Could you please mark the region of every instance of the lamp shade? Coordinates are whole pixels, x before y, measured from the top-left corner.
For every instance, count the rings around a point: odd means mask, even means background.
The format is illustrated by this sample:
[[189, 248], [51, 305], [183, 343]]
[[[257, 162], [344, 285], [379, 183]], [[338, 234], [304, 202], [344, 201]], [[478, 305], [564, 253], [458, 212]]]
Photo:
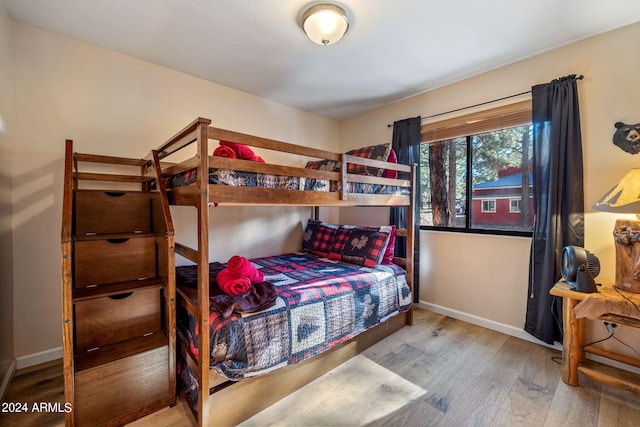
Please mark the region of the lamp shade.
[[341, 39], [347, 31], [349, 27], [349, 21], [344, 9], [334, 4], [318, 4], [310, 8], [303, 14], [302, 21], [302, 28], [310, 39], [315, 43], [321, 45], [330, 45]]
[[608, 212], [627, 213], [631, 213], [636, 214], [640, 213], [640, 169], [633, 169], [625, 175], [622, 180], [606, 193], [593, 207], [594, 209]]

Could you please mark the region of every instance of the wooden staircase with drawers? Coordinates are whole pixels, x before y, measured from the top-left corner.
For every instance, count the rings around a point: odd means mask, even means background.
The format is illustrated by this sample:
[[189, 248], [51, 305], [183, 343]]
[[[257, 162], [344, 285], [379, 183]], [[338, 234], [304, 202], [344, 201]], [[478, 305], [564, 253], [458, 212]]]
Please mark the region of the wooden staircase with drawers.
[[155, 154], [149, 159], [135, 159], [74, 153], [72, 141], [66, 140], [62, 234], [63, 337], [65, 398], [73, 410], [65, 415], [66, 426], [123, 425], [164, 407], [174, 405], [176, 400], [175, 345], [175, 289], [174, 232], [165, 192], [152, 190], [152, 183], [162, 191], [162, 182], [158, 180], [159, 164]]

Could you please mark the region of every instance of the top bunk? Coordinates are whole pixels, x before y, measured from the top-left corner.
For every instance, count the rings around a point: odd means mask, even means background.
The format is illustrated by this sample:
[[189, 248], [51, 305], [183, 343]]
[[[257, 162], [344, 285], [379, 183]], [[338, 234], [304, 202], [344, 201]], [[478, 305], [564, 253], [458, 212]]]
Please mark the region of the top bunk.
[[[159, 190], [166, 191], [170, 204], [197, 206], [200, 200], [217, 205], [284, 205], [307, 206], [412, 206], [415, 184], [415, 166], [395, 163], [390, 144], [383, 144], [350, 151], [343, 154], [259, 137], [217, 128], [210, 126], [211, 119], [197, 118], [150, 154], [152, 160], [160, 164], [161, 178], [158, 183]], [[296, 163], [307, 161], [304, 167], [267, 163], [252, 150], [256, 148], [270, 158], [296, 159]], [[176, 162], [169, 162], [169, 157], [184, 159]]]

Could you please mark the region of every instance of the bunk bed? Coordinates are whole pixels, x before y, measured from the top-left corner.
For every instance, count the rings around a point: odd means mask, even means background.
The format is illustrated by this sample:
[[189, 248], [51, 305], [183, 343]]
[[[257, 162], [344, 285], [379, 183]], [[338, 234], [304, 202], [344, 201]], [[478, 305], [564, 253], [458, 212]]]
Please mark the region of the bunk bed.
[[[413, 271], [413, 215], [415, 179], [414, 167], [360, 156], [358, 152], [336, 153], [212, 127], [210, 119], [198, 118], [150, 153], [146, 160], [150, 175], [157, 174], [156, 190], [165, 195], [169, 204], [196, 207], [198, 229], [197, 249], [175, 242], [175, 252], [193, 262], [193, 266], [177, 268], [177, 307], [185, 324], [178, 325], [178, 373], [184, 386], [180, 395], [188, 404], [194, 422], [201, 426], [237, 424], [412, 321], [411, 299]], [[315, 272], [340, 269], [348, 276], [367, 277], [380, 281], [391, 281], [400, 296], [389, 298], [399, 303], [370, 326], [359, 319], [360, 329], [344, 334], [329, 345], [325, 342], [315, 346], [313, 351], [301, 352], [295, 356], [246, 368], [232, 361], [222, 364], [228, 368], [223, 376], [213, 354], [221, 345], [213, 335], [196, 331], [225, 330], [244, 328], [233, 322], [243, 321], [243, 315], [220, 314], [214, 303], [220, 295], [213, 290], [217, 275], [226, 265], [210, 262], [216, 255], [210, 253], [208, 237], [211, 209], [242, 205], [285, 205], [314, 207], [306, 232], [317, 226], [340, 230], [341, 226], [324, 223], [318, 219], [319, 206], [350, 207], [354, 206], [401, 207], [407, 209], [408, 227], [394, 231], [396, 236], [403, 238], [407, 256], [403, 258], [393, 257], [392, 263], [371, 268], [368, 264], [352, 265], [339, 256], [328, 261], [325, 253], [304, 253], [286, 254], [281, 257], [250, 260], [251, 264], [264, 273], [265, 280], [276, 280], [279, 265], [304, 264]], [[308, 159], [305, 168], [266, 163], [251, 150], [262, 152], [269, 150]], [[252, 157], [241, 153], [213, 155], [216, 142], [223, 146], [248, 150]], [[290, 301], [280, 293], [280, 304], [288, 305], [284, 311], [292, 311], [289, 302], [306, 297], [293, 296]], [[332, 287], [344, 289], [342, 278], [339, 285], [329, 280]], [[278, 311], [276, 303], [265, 311]], [[232, 345], [226, 342], [221, 346], [226, 349]]]

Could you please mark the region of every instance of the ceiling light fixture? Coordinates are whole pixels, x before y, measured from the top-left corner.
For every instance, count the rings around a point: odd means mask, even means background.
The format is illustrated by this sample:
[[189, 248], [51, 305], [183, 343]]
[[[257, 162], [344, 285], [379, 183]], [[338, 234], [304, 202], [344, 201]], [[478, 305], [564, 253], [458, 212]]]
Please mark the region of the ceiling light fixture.
[[345, 10], [341, 7], [334, 4], [328, 4], [324, 3], [315, 5], [306, 10], [302, 17], [302, 28], [310, 39], [315, 43], [321, 45], [330, 45], [340, 40], [348, 30], [349, 26], [349, 20]]

